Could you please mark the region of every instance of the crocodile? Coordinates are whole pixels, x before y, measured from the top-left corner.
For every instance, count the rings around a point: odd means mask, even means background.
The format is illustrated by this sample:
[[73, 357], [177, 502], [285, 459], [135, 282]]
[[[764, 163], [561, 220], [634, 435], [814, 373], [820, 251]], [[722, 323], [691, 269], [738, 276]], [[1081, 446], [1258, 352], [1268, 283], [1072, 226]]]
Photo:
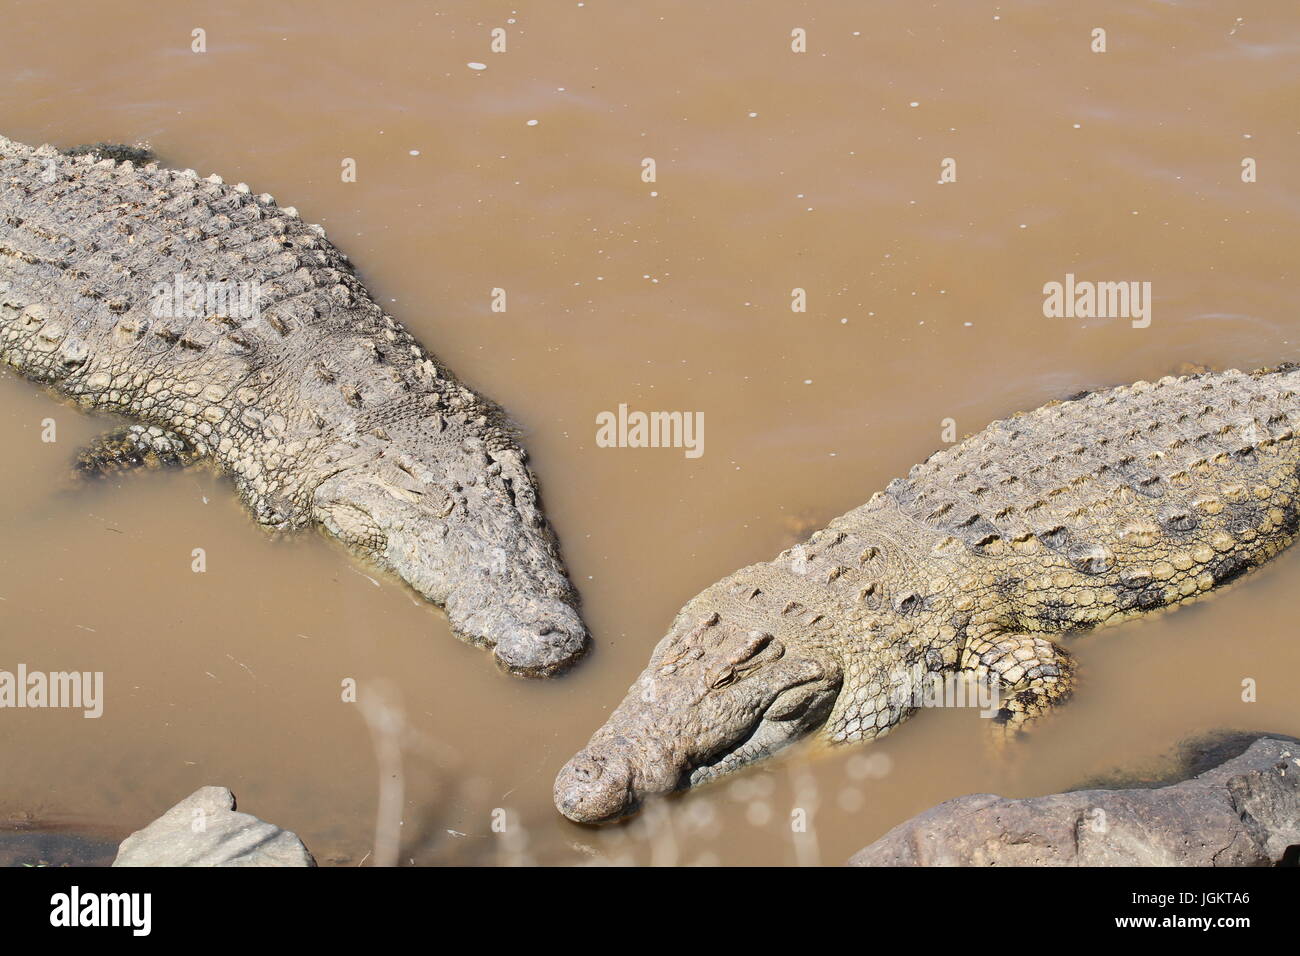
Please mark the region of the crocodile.
[[218, 176], [165, 167], [130, 147], [93, 146], [64, 153], [49, 145], [34, 148], [0, 137], [0, 360], [78, 406], [117, 415], [128, 423], [79, 456], [79, 467], [91, 472], [139, 464], [208, 462], [230, 478], [254, 518], [271, 530], [321, 528], [367, 561], [395, 575], [444, 612], [458, 637], [488, 647], [505, 670], [526, 675], [552, 675], [582, 655], [588, 633], [516, 427], [497, 405], [468, 387], [372, 299], [348, 259], [295, 209]]
[[879, 738], [914, 713], [938, 681], [965, 681], [996, 692], [987, 711], [998, 742], [1013, 738], [1071, 694], [1079, 678], [1075, 660], [1057, 639], [1190, 602], [1229, 584], [1291, 544], [1300, 525], [1300, 365], [1248, 373], [1233, 370], [1165, 378], [1086, 393], [1012, 416], [940, 451], [773, 561], [745, 567], [702, 592], [683, 607], [625, 698], [554, 781], [556, 808], [577, 823], [602, 823], [630, 815], [649, 797], [717, 780], [806, 737], [831, 745]]

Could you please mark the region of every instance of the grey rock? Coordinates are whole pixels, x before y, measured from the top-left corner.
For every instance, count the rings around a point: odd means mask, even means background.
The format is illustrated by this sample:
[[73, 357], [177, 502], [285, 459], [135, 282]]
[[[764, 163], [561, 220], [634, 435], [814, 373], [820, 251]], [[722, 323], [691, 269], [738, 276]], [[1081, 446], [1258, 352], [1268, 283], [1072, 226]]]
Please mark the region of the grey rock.
[[897, 826], [849, 859], [853, 866], [1220, 866], [1271, 865], [1280, 862], [1289, 847], [1300, 845], [1300, 746], [1293, 740], [1259, 738], [1237, 757], [1181, 783], [1150, 789], [1082, 790], [1024, 799], [1010, 799], [991, 794], [974, 794], [949, 800]]
[[209, 786], [199, 789], [148, 826], [132, 834], [122, 842], [113, 866], [122, 867], [172, 866], [256, 866], [315, 867], [315, 860], [296, 834], [265, 822], [249, 814], [235, 811], [235, 799], [229, 788]]

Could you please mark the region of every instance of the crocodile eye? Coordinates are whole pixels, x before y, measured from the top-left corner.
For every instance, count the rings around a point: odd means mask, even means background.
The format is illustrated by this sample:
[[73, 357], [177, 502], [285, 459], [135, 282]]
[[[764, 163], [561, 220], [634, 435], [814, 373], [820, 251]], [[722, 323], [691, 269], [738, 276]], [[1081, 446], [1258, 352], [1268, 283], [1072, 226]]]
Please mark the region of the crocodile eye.
[[713, 689], [720, 689], [725, 687], [734, 682], [736, 678], [736, 672], [733, 668], [729, 668], [716, 678], [712, 685]]

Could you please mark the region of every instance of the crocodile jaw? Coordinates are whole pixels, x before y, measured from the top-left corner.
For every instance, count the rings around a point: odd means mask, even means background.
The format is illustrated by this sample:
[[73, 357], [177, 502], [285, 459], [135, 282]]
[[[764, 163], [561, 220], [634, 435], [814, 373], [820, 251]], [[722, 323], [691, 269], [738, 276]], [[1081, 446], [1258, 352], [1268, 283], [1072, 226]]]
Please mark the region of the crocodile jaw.
[[527, 676], [546, 676], [574, 663], [587, 649], [588, 635], [578, 611], [578, 597], [564, 570], [555, 539], [536, 502], [536, 488], [519, 452], [509, 450], [488, 454], [480, 451], [449, 464], [427, 465], [409, 455], [363, 463], [322, 481], [314, 494], [314, 514], [325, 530], [371, 561], [399, 576], [427, 600], [444, 608], [454, 633], [468, 642], [492, 648], [497, 662], [506, 671]]
[[820, 651], [788, 650], [765, 633], [718, 625], [715, 617], [683, 634], [670, 634], [656, 649], [647, 668], [606, 723], [560, 772], [554, 786], [555, 805], [567, 818], [580, 823], [608, 823], [635, 812], [647, 797], [687, 788], [712, 780], [758, 761], [813, 731], [826, 722], [843, 681], [840, 664]]

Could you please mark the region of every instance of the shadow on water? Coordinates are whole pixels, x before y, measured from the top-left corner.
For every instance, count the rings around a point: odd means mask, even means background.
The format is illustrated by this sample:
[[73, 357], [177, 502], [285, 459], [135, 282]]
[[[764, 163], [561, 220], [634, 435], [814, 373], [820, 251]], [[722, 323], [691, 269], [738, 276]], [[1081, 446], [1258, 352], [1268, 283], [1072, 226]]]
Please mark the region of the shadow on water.
[[85, 832], [62, 825], [34, 821], [29, 824], [0, 826], [0, 867], [21, 867], [110, 866], [116, 855], [119, 842], [104, 835]]

